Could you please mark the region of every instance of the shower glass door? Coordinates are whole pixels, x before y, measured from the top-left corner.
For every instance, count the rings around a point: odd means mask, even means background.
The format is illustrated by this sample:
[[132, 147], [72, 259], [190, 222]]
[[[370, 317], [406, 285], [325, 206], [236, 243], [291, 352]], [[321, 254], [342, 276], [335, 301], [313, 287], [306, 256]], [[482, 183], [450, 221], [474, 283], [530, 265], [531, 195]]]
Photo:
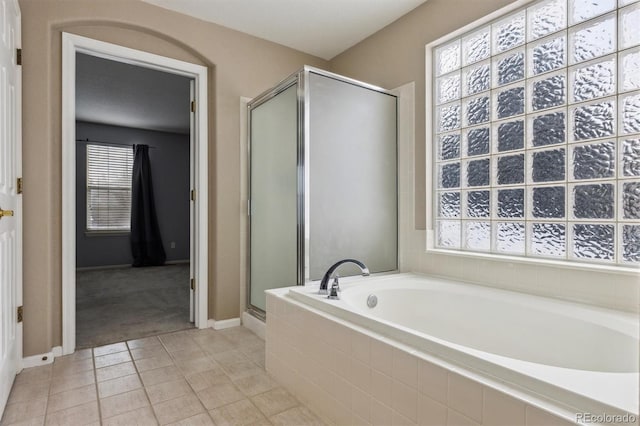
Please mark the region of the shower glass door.
[[297, 203], [298, 185], [297, 181], [298, 167], [298, 112], [297, 83], [284, 88], [277, 88], [270, 96], [249, 105], [250, 133], [250, 244], [249, 291], [248, 302], [250, 309], [259, 314], [266, 312], [265, 297], [265, 290], [298, 285], [298, 246]]
[[[305, 225], [309, 234], [307, 280], [319, 280], [334, 262], [347, 258], [355, 258], [365, 263], [372, 273], [397, 270], [398, 246], [397, 179], [397, 98], [390, 93], [332, 75], [309, 71], [308, 76], [308, 112], [307, 133], [309, 154], [307, 163], [308, 181], [305, 196], [308, 200], [307, 218]], [[339, 270], [341, 276], [356, 275], [361, 271], [352, 265], [346, 265]]]

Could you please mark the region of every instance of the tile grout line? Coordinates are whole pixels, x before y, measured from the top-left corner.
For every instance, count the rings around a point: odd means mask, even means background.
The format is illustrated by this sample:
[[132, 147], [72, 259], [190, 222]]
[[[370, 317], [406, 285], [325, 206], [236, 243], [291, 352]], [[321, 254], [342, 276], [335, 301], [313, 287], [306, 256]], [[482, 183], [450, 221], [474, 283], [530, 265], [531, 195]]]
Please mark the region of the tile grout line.
[[[252, 396], [247, 395], [239, 389], [240, 392], [251, 405], [256, 409], [258, 413], [262, 414], [266, 420], [270, 423], [269, 417], [258, 408], [255, 404], [252, 398], [256, 396], [260, 395], [269, 391], [262, 392]], [[224, 368], [224, 366], [220, 365], [223, 373], [232, 384], [237, 387], [237, 386], [233, 380], [228, 374]], [[237, 344], [230, 339], [223, 335], [220, 336], [235, 346]], [[238, 350], [242, 355], [246, 357], [246, 353], [243, 352], [242, 349], [236, 347], [232, 350]], [[216, 408], [219, 409], [228, 406], [237, 402], [228, 403]], [[253, 361], [247, 358], [248, 361], [254, 364]], [[207, 357], [213, 358], [212, 354]]]
[[[208, 409], [200, 399], [197, 393], [191, 384], [187, 379], [186, 376], [177, 364], [176, 367], [180, 372], [184, 381], [188, 384], [187, 385], [191, 390], [195, 396], [201, 406], [204, 410], [204, 413], [213, 421]], [[204, 352], [207, 358], [207, 359], [211, 357], [208, 354], [197, 341], [189, 336], [190, 339], [194, 341], [198, 348]], [[162, 341], [162, 339], [159, 339], [161, 342], [167, 353], [172, 360], [175, 361], [174, 357], [171, 353], [166, 347]]]
[[[53, 382], [54, 377], [53, 372], [53, 366], [55, 362], [55, 357], [54, 360], [51, 364], [51, 374], [49, 382], [49, 389], [48, 389], [46, 401], [45, 406], [45, 412], [43, 418], [43, 425], [46, 425], [47, 420], [49, 403], [51, 395], [51, 390]], [[14, 384], [15, 386], [15, 381]]]
[[101, 426], [102, 424], [101, 405], [99, 392], [98, 387], [97, 371], [96, 366], [94, 349], [90, 347], [92, 363], [94, 379], [94, 386], [96, 395], [96, 399], [98, 410], [98, 421]]
[[[100, 368], [106, 368], [113, 367], [124, 364], [128, 362], [131, 362], [134, 367], [137, 376], [139, 380], [147, 398], [150, 407], [158, 424], [160, 424], [156, 416], [147, 393], [139, 371], [135, 362], [129, 346], [126, 340], [122, 342], [116, 342], [119, 343], [124, 343], [127, 351], [122, 351], [100, 355], [101, 356], [106, 356], [118, 353], [124, 352], [128, 352], [130, 357], [130, 361], [125, 361], [119, 363], [106, 366]], [[128, 391], [122, 392], [112, 395], [105, 397], [105, 399], [114, 396], [126, 393], [135, 391], [137, 389], [133, 389]], [[121, 379], [128, 375], [122, 376], [102, 381], [104, 382]], [[110, 417], [115, 417], [124, 414], [130, 413], [138, 409], [134, 409]], [[96, 373], [96, 390], [98, 386], [97, 375], [97, 370]], [[100, 418], [100, 422], [102, 425], [102, 417]], [[108, 346], [113, 344], [103, 345], [104, 346]], [[98, 400], [100, 400], [99, 393], [98, 395]], [[156, 336], [147, 336], [150, 337], [158, 337]], [[101, 415], [101, 411], [98, 413]], [[135, 340], [140, 340], [138, 339], [132, 339]], [[99, 407], [101, 406], [99, 402]]]
[[[7, 400], [4, 411], [0, 417], [0, 425], [10, 424], [17, 423], [15, 422], [9, 423], [5, 422], [5, 416], [7, 412], [7, 408], [11, 405], [20, 403], [20, 401], [16, 402], [9, 403], [9, 400], [13, 391], [16, 386], [15, 378], [11, 387]], [[51, 389], [51, 383], [53, 379], [53, 365], [51, 365], [51, 375], [48, 386], [46, 397], [45, 407], [43, 416], [43, 425], [46, 424], [46, 419], [49, 400]], [[20, 384], [24, 386], [34, 385], [36, 382], [31, 383], [27, 382]], [[31, 420], [36, 418], [36, 416], [30, 417], [24, 420]], [[22, 403], [27, 403], [32, 400], [27, 400]], [[22, 420], [18, 420], [18, 422], [24, 421]]]
[[[280, 388], [292, 396], [297, 403], [296, 406], [287, 408], [281, 411], [275, 413], [268, 417], [254, 402], [253, 398], [267, 393], [274, 390], [275, 388], [264, 391], [251, 396], [247, 395], [241, 390], [240, 391], [243, 395], [258, 412], [263, 415], [266, 420], [271, 424], [271, 418], [275, 416], [283, 413], [291, 409], [302, 406], [306, 407], [297, 397], [286, 390], [283, 385], [276, 380], [269, 374], [267, 373], [266, 368], [261, 366], [248, 357], [248, 355], [242, 348], [237, 345], [239, 344], [223, 335], [221, 336], [224, 338], [235, 346], [233, 350], [239, 351], [242, 355], [246, 357], [246, 361], [258, 367], [265, 372], [263, 373], [271, 378], [276, 383], [278, 388]], [[224, 375], [236, 386], [235, 382], [228, 374], [222, 365], [221, 366]], [[235, 401], [216, 408], [217, 409], [225, 407], [235, 403]], [[246, 377], [252, 377], [251, 375]]]
[[[266, 393], [274, 389], [267, 390], [251, 396], [247, 395], [239, 389], [241, 393], [245, 398], [267, 421], [267, 422], [271, 423], [270, 417], [265, 414], [255, 403], [252, 398]], [[247, 355], [241, 348], [237, 347], [237, 343], [223, 335], [220, 336], [227, 340], [234, 345], [236, 345], [233, 350], [239, 351], [243, 356], [247, 357], [247, 360], [249, 362], [260, 367], [266, 374], [266, 369], [262, 367], [248, 358]], [[220, 365], [224, 375], [228, 378], [230, 382], [236, 386], [235, 382], [228, 374], [224, 368], [224, 366]], [[228, 406], [237, 402], [237, 401], [215, 408], [218, 409]], [[282, 387], [278, 382], [274, 380], [275, 383], [277, 383], [278, 387]]]
[[[223, 365], [219, 364], [207, 350], [197, 341], [191, 338], [201, 351], [202, 350], [205, 354], [207, 359], [211, 360], [215, 365], [219, 366], [222, 371], [222, 375], [226, 377], [233, 386], [237, 388], [234, 380], [227, 373]], [[186, 378], [186, 377], [179, 367], [178, 368], [183, 375], [183, 377], [187, 384], [194, 393], [196, 397], [205, 410], [205, 413], [211, 418], [210, 411], [223, 408], [238, 402], [240, 401], [231, 402], [209, 410], [206, 408], [198, 396], [195, 390]], [[269, 391], [270, 390], [251, 396], [246, 395], [239, 389], [238, 390], [249, 403], [270, 423], [269, 417], [257, 407], [251, 398]], [[241, 349], [237, 347], [237, 343], [228, 338], [222, 334], [219, 336], [232, 345], [233, 349], [240, 352], [243, 356], [247, 356]], [[165, 349], [171, 358], [176, 360], [169, 350], [165, 348]], [[249, 359], [245, 360], [262, 368], [261, 367]]]

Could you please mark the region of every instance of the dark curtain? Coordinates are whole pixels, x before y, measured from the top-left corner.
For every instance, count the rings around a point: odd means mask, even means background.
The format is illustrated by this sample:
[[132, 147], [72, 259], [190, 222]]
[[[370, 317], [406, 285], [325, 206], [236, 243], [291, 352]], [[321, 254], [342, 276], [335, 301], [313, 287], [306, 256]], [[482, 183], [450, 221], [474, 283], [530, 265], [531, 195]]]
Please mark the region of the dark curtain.
[[134, 159], [132, 177], [131, 222], [131, 245], [134, 267], [147, 266], [159, 266], [164, 264], [166, 256], [162, 243], [157, 217], [154, 200], [151, 171], [147, 145], [134, 145]]

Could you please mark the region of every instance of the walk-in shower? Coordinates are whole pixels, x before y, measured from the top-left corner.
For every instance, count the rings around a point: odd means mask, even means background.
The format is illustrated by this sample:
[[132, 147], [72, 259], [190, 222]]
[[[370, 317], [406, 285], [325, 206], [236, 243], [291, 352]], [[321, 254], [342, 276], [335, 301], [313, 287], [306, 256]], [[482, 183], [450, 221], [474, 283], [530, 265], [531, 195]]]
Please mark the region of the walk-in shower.
[[[364, 262], [373, 273], [396, 270], [398, 265], [397, 162], [397, 98], [389, 91], [311, 67], [305, 67], [248, 103], [250, 172], [249, 211], [250, 216], [247, 307], [253, 313], [263, 317], [266, 308], [264, 290], [302, 284], [321, 278], [328, 267], [340, 259], [355, 258]], [[346, 266], [338, 271], [342, 275], [358, 274], [359, 270]]]

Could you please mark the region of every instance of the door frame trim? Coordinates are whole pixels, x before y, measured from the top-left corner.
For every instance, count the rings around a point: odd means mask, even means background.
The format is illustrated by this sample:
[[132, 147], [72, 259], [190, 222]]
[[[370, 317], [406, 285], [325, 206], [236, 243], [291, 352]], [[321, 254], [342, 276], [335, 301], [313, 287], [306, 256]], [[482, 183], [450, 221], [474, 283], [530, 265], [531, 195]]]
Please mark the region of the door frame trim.
[[195, 230], [192, 230], [195, 252], [191, 261], [195, 263], [194, 276], [196, 280], [195, 299], [195, 324], [197, 328], [208, 328], [208, 172], [207, 67], [64, 32], [62, 36], [62, 346], [64, 355], [74, 353], [76, 344], [76, 162], [75, 124], [76, 116], [75, 94], [76, 72], [76, 53], [84, 53], [129, 64], [189, 77], [195, 79], [196, 124], [193, 130], [193, 136], [195, 141], [194, 168], [191, 172], [195, 181], [194, 189], [197, 195], [194, 204], [194, 218]]

